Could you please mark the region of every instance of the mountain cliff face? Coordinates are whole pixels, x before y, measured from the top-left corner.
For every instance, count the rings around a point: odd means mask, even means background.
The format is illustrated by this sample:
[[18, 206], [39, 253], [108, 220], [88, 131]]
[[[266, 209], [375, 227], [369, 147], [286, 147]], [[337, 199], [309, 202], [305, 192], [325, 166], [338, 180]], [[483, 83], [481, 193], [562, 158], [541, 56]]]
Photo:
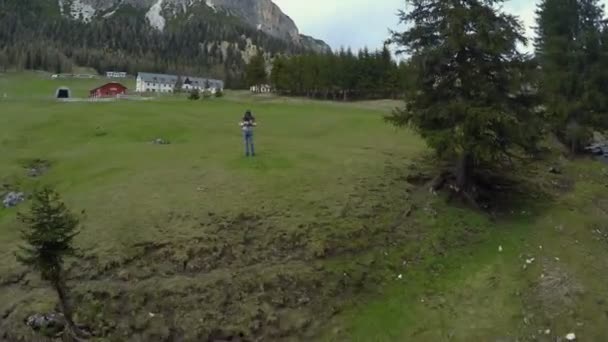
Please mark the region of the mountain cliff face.
[[87, 22], [98, 16], [109, 18], [122, 6], [131, 6], [144, 10], [150, 25], [161, 31], [165, 29], [168, 22], [180, 15], [189, 15], [194, 8], [205, 6], [214, 11], [238, 18], [246, 24], [271, 36], [316, 52], [326, 52], [332, 50], [325, 42], [300, 34], [299, 30], [293, 20], [288, 16], [271, 0], [57, 0], [61, 13], [66, 16]]

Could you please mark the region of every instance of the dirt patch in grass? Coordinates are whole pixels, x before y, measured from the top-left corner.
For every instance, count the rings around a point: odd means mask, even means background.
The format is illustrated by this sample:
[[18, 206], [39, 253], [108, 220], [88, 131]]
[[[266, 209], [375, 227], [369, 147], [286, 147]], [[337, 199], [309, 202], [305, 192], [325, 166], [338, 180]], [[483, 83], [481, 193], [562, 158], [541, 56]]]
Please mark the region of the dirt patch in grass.
[[[194, 238], [161, 243], [154, 242], [140, 243], [134, 246], [135, 255], [110, 265], [102, 265], [100, 261], [91, 257], [86, 264], [75, 265], [69, 274], [82, 275], [72, 278], [72, 283], [88, 283], [92, 288], [78, 288], [76, 294], [81, 307], [81, 321], [93, 322], [92, 329], [102, 336], [113, 337], [129, 335], [150, 341], [169, 341], [171, 330], [188, 341], [214, 341], [218, 339], [250, 341], [275, 340], [303, 334], [323, 317], [328, 318], [339, 310], [340, 303], [362, 286], [370, 270], [345, 271], [327, 267], [322, 260], [329, 254], [316, 248], [312, 237], [316, 235], [316, 243], [329, 246], [335, 243], [331, 234], [324, 238], [318, 236], [318, 230], [328, 229], [305, 224], [299, 231], [272, 226], [258, 216], [246, 213], [233, 218], [214, 217], [212, 223], [202, 227], [206, 233]], [[358, 233], [349, 235], [353, 239], [364, 234]]]
[[50, 161], [38, 158], [33, 159], [25, 160], [21, 162], [22, 166], [26, 170], [26, 174], [28, 177], [35, 178], [40, 177], [47, 173], [51, 167], [51, 163]]
[[546, 258], [541, 261], [542, 265], [542, 272], [539, 280], [535, 287], [534, 292], [536, 300], [542, 309], [547, 318], [552, 319], [571, 310], [575, 304], [578, 296], [584, 294], [584, 289], [581, 283], [577, 281], [574, 277], [557, 262]]

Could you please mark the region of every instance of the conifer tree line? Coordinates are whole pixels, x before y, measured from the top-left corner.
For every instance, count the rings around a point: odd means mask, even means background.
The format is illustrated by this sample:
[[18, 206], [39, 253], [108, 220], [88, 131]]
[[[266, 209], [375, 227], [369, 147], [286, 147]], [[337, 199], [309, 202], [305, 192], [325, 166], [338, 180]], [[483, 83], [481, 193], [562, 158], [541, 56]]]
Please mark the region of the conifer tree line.
[[303, 52], [301, 47], [270, 36], [243, 23], [233, 17], [211, 11], [205, 6], [191, 9], [188, 14], [183, 13], [168, 21], [162, 33], [149, 25], [144, 11], [125, 5], [107, 19], [100, 15], [88, 23], [61, 16], [56, 1], [40, 0], [5, 0], [0, 2], [0, 70], [15, 69], [36, 69], [59, 73], [71, 72], [74, 66], [91, 67], [101, 73], [112, 70], [125, 71], [133, 75], [141, 71], [204, 75], [225, 79], [228, 86], [237, 87], [244, 86], [243, 76], [246, 65], [242, 53], [250, 45], [258, 46], [269, 54]]
[[[342, 49], [336, 53], [319, 54], [309, 53], [289, 57], [283, 56], [277, 56], [272, 62], [272, 67], [268, 78], [259, 72], [261, 59], [254, 59], [248, 69], [247, 78], [249, 85], [256, 85], [269, 81], [275, 91], [281, 94], [314, 98], [350, 101], [351, 100], [389, 98], [402, 98], [407, 82], [407, 64], [396, 62], [387, 46], [382, 49], [371, 53], [366, 47], [355, 54], [349, 49]], [[258, 69], [257, 76], [251, 76]]]
[[543, 0], [538, 6], [535, 44], [536, 58], [540, 72], [539, 87], [543, 96], [548, 118], [557, 137], [569, 146], [572, 152], [579, 152], [589, 141], [593, 131], [601, 131], [608, 128], [608, 28], [603, 6], [599, 0]]

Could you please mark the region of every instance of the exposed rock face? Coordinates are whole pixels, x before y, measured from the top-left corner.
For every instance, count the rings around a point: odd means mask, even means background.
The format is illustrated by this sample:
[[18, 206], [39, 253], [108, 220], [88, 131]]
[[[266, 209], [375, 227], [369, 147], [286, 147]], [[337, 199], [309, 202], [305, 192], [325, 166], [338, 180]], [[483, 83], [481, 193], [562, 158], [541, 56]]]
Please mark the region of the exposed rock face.
[[217, 11], [223, 11], [239, 18], [245, 23], [262, 31], [272, 36], [301, 46], [307, 49], [322, 52], [329, 51], [330, 47], [324, 42], [305, 35], [301, 35], [298, 28], [292, 19], [288, 16], [271, 0], [57, 0], [63, 14], [78, 19], [88, 21], [95, 16], [100, 15], [107, 17], [112, 15], [113, 11], [121, 6], [130, 5], [147, 11], [146, 16], [151, 25], [160, 30], [164, 30], [166, 23], [176, 11], [187, 12], [193, 6], [203, 4]]
[[280, 8], [270, 0], [210, 0], [207, 2], [218, 8], [222, 8], [235, 15], [245, 20], [246, 22], [271, 35], [281, 39], [294, 41], [299, 40], [299, 31], [293, 20], [282, 12]]
[[312, 50], [321, 53], [330, 52], [331, 50], [330, 46], [325, 43], [324, 41], [314, 38], [310, 36], [300, 34], [300, 44], [305, 48], [309, 50]]

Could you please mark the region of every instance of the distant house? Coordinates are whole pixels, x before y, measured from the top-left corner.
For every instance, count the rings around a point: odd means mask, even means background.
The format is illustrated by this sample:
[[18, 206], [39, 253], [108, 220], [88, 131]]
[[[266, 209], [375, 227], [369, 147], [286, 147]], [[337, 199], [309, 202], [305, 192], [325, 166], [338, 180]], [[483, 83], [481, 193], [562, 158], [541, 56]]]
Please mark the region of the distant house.
[[94, 98], [115, 97], [126, 94], [127, 89], [124, 85], [115, 82], [111, 82], [90, 91], [90, 97]]
[[106, 77], [109, 78], [125, 78], [127, 77], [127, 73], [125, 72], [108, 71], [107, 73], [106, 71]]
[[214, 94], [218, 91], [223, 91], [224, 86], [224, 82], [220, 80], [187, 76], [168, 75], [164, 74], [142, 73], [138, 73], [136, 84], [136, 92], [147, 92], [172, 93], [176, 91], [176, 86], [180, 86], [183, 91], [190, 91], [194, 90], [203, 91], [207, 90]]
[[250, 89], [251, 92], [256, 93], [270, 93], [272, 92], [272, 88], [270, 85], [266, 84], [261, 84], [259, 85], [251, 86]]

